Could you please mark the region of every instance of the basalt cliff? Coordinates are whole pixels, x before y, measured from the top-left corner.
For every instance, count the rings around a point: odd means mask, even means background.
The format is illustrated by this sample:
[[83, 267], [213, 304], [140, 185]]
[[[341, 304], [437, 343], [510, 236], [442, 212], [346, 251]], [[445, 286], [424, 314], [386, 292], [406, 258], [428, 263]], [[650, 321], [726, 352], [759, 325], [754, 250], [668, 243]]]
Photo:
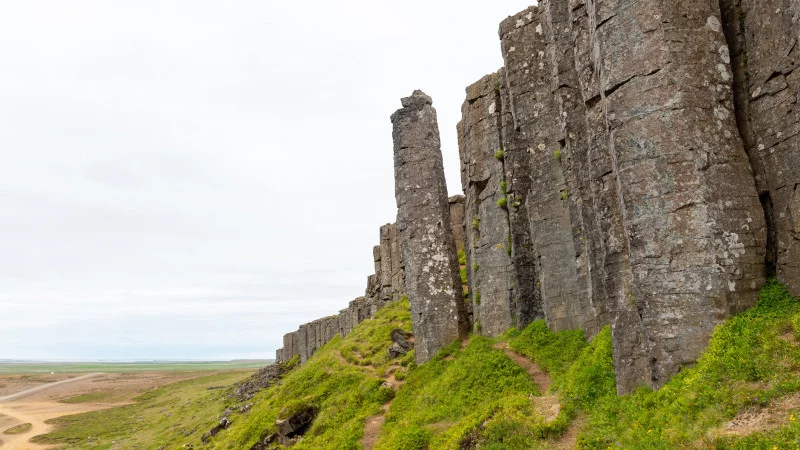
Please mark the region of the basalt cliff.
[[458, 132], [463, 196], [447, 198], [436, 113], [431, 98], [419, 90], [402, 100], [402, 108], [392, 114], [397, 222], [380, 227], [380, 243], [373, 250], [375, 273], [368, 278], [366, 292], [337, 315], [310, 322], [287, 334], [276, 358], [284, 362], [299, 354], [302, 363], [337, 334], [344, 336], [387, 303], [407, 295], [410, 304], [417, 364], [425, 363], [440, 349], [471, 332], [493, 337], [543, 318], [551, 330], [583, 329], [589, 339], [607, 324], [611, 327], [617, 391], [625, 394], [642, 385], [658, 388], [700, 355], [718, 323], [752, 306], [768, 277], [777, 276], [795, 296], [800, 292], [800, 72], [794, 69], [800, 58], [800, 0], [727, 0], [694, 2], [669, 0], [544, 0], [501, 22], [499, 33], [504, 66], [467, 87]]

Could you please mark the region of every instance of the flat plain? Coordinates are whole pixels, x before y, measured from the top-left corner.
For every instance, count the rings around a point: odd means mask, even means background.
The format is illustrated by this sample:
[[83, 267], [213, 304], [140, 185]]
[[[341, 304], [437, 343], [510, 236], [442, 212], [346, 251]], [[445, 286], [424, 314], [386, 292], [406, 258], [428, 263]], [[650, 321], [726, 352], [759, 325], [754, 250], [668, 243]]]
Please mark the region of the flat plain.
[[[34, 363], [30, 364], [10, 363], [0, 364], [0, 446], [3, 450], [28, 449], [63, 448], [63, 442], [30, 442], [31, 438], [56, 431], [55, 419], [67, 416], [74, 417], [94, 411], [116, 409], [137, 403], [137, 398], [175, 383], [186, 382], [197, 386], [198, 392], [205, 391], [210, 387], [227, 386], [247, 376], [270, 362], [249, 360], [228, 362], [146, 362], [124, 363], [117, 362], [101, 363]], [[26, 431], [19, 433], [13, 432], [21, 429]]]

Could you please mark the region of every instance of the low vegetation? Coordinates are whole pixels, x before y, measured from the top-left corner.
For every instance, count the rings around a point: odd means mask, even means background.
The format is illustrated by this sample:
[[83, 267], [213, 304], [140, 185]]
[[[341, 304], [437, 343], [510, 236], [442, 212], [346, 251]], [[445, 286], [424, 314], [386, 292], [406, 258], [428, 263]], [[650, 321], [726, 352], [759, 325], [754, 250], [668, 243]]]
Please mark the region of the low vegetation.
[[231, 371], [186, 380], [149, 391], [135, 398], [136, 403], [110, 409], [62, 417], [49, 421], [57, 428], [50, 433], [32, 438], [34, 442], [42, 444], [58, 444], [60, 448], [81, 449], [98, 449], [113, 448], [117, 449], [156, 448], [163, 445], [167, 448], [178, 448], [185, 444], [200, 446], [202, 434], [219, 422], [219, 414], [233, 404], [229, 389], [212, 389], [222, 385], [230, 385], [243, 379], [250, 375], [251, 371]]
[[[386, 413], [375, 444], [378, 449], [553, 448], [569, 439], [569, 446], [590, 449], [663, 449], [686, 448], [747, 449], [797, 448], [800, 444], [800, 314], [800, 305], [779, 282], [769, 281], [755, 307], [717, 327], [706, 351], [694, 367], [687, 367], [658, 391], [643, 388], [622, 398], [616, 395], [610, 328], [606, 327], [587, 343], [582, 331], [550, 332], [542, 320], [495, 339], [478, 336], [448, 346], [425, 365], [415, 366], [413, 351], [396, 359], [389, 358], [390, 332], [397, 327], [410, 332], [410, 316], [406, 299], [391, 304], [357, 327], [344, 340], [338, 337], [319, 350], [307, 363], [287, 374], [280, 384], [258, 393], [251, 411], [230, 414], [231, 426], [210, 440], [206, 448], [248, 448], [276, 430], [276, 420], [290, 417], [294, 412], [312, 406], [317, 416], [303, 437], [292, 449], [358, 449], [368, 418]], [[38, 438], [37, 442], [67, 444], [67, 448], [108, 448], [117, 439], [116, 448], [199, 445], [199, 436], [218, 421], [218, 414], [227, 406], [224, 390], [206, 391], [198, 388], [223, 383], [212, 378], [179, 383], [142, 395], [137, 404], [105, 411], [56, 419], [57, 431]], [[527, 358], [549, 375], [549, 390], [544, 392], [520, 363]], [[540, 406], [545, 399], [558, 406], [549, 416]], [[396, 391], [384, 382], [391, 377], [405, 382]]]
[[32, 423], [24, 423], [12, 427], [8, 429], [6, 429], [3, 433], [8, 435], [12, 435], [21, 434], [28, 432], [32, 427]]
[[90, 403], [98, 403], [106, 401], [114, 397], [114, 393], [110, 392], [93, 392], [89, 393], [86, 393], [64, 399], [59, 402], [71, 404]]
[[405, 385], [398, 392], [386, 417], [382, 437], [375, 448], [390, 449], [443, 448], [458, 448], [458, 444], [471, 429], [499, 410], [507, 411], [522, 403], [531, 404], [527, 397], [539, 394], [538, 389], [524, 370], [512, 361], [501, 351], [492, 348], [494, 340], [474, 335], [463, 350], [458, 342], [441, 351], [429, 362], [410, 371]]
[[402, 378], [413, 359], [413, 351], [398, 360], [390, 360], [387, 351], [391, 345], [390, 334], [393, 329], [399, 328], [410, 332], [411, 325], [408, 301], [404, 299], [382, 308], [374, 318], [364, 321], [343, 339], [337, 337], [323, 347], [305, 364], [285, 377], [281, 384], [261, 392], [253, 400], [256, 404], [251, 411], [240, 416], [233, 416], [233, 425], [210, 442], [212, 448], [226, 449], [235, 448], [248, 448], [276, 430], [275, 420], [287, 418], [300, 409], [311, 406], [318, 412], [315, 420], [300, 442], [293, 447], [299, 449], [341, 449], [360, 448], [358, 441], [363, 436], [365, 420], [382, 412], [380, 407], [393, 397], [395, 391], [384, 383], [385, 375], [391, 372]]

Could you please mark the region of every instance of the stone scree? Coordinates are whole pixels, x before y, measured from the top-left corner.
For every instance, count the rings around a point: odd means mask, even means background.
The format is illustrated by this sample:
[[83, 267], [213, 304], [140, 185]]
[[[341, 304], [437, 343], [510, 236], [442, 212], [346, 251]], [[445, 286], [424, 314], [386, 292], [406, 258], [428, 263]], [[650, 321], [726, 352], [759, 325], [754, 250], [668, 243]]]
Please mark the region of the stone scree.
[[[342, 336], [387, 301], [407, 293], [411, 304], [418, 362], [427, 361], [437, 350], [464, 335], [468, 327], [492, 337], [542, 318], [552, 330], [582, 328], [590, 339], [604, 326], [611, 326], [618, 393], [627, 393], [641, 385], [658, 388], [683, 366], [693, 363], [706, 345], [714, 327], [724, 319], [753, 305], [766, 277], [775, 275], [800, 296], [800, 71], [795, 70], [800, 54], [800, 0], [722, 0], [718, 2], [542, 0], [538, 4], [502, 21], [499, 34], [504, 66], [467, 88], [458, 133], [463, 198], [447, 202], [436, 114], [429, 97], [417, 90], [392, 117], [398, 222], [381, 229], [381, 245], [375, 249], [376, 274], [369, 278], [367, 292], [331, 321]], [[287, 335], [277, 358], [285, 360], [298, 353], [304, 361], [332, 335], [324, 318]], [[462, 302], [456, 253], [463, 248], [467, 258], [468, 302]]]

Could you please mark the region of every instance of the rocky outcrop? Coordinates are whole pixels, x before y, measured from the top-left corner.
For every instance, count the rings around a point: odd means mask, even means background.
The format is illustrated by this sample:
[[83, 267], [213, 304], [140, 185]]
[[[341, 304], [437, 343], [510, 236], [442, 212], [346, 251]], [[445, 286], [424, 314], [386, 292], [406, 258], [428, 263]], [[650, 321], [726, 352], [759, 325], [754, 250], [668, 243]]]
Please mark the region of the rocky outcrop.
[[261, 369], [251, 376], [244, 380], [235, 384], [234, 391], [232, 395], [237, 401], [242, 402], [249, 400], [258, 392], [275, 384], [288, 372], [296, 366], [296, 363], [282, 362], [277, 362]]
[[462, 119], [458, 126], [458, 133], [462, 184], [465, 192], [466, 246], [466, 270], [475, 328], [488, 336], [498, 336], [515, 325], [516, 314], [514, 300], [514, 268], [512, 264], [507, 197], [507, 182], [505, 177], [503, 149], [501, 141], [502, 120], [507, 119], [503, 112], [500, 96], [498, 75], [494, 74], [485, 77], [467, 89], [467, 98], [462, 107]]
[[[404, 261], [395, 223], [380, 227], [380, 244], [374, 247], [372, 252], [375, 270], [375, 274], [368, 276], [365, 295], [352, 300], [346, 309], [341, 310], [338, 315], [316, 320], [302, 325], [296, 331], [283, 335], [283, 348], [276, 350], [276, 362], [285, 362], [299, 354], [302, 364], [337, 335], [344, 337], [358, 324], [371, 317], [383, 306], [404, 296], [406, 291]], [[452, 196], [448, 202], [448, 208], [452, 223], [453, 248], [464, 249], [464, 244], [464, 196]]]
[[416, 90], [412, 96], [402, 99], [403, 108], [392, 114], [394, 148], [395, 192], [398, 209], [397, 224], [405, 266], [406, 288], [411, 307], [412, 326], [416, 342], [415, 355], [417, 363], [425, 363], [439, 350], [467, 333], [469, 327], [466, 310], [463, 304], [457, 256], [453, 240], [447, 191], [444, 175], [437, 119], [430, 97]]
[[[752, 306], [767, 276], [776, 274], [796, 296], [800, 292], [800, 76], [798, 71], [800, 0], [724, 0], [695, 3], [646, 0], [625, 3], [590, 0], [545, 0], [503, 21], [499, 30], [503, 67], [467, 88], [458, 130], [463, 197], [447, 198], [436, 115], [428, 96], [417, 90], [392, 117], [398, 222], [381, 228], [380, 244], [372, 250], [376, 273], [368, 278], [366, 293], [335, 317], [315, 321], [284, 337], [284, 347], [275, 355], [282, 361], [298, 354], [303, 362], [336, 334], [344, 335], [387, 302], [407, 294], [411, 305], [417, 363], [425, 362], [438, 350], [472, 329], [492, 337], [542, 318], [552, 330], [582, 328], [590, 339], [605, 325], [611, 326], [618, 392], [626, 393], [641, 385], [659, 387], [685, 365], [694, 363], [719, 321]], [[463, 302], [457, 255], [464, 250], [468, 302]], [[408, 351], [398, 344], [390, 352]]]
[[800, 153], [800, 73], [794, 69], [800, 64], [800, 54], [798, 24], [800, 20], [800, 0], [721, 0], [722, 27], [727, 39], [732, 72], [737, 123], [754, 172], [757, 187], [768, 228], [766, 251], [768, 269], [786, 283], [793, 295], [800, 295]]
[[[764, 162], [761, 202], [751, 170], [752, 154], [747, 158], [734, 115], [733, 79], [721, 12], [716, 3], [686, 4], [655, 0], [623, 5], [585, 0], [548, 0], [504, 20], [499, 29], [505, 67], [468, 88], [459, 129], [462, 175], [468, 220], [471, 215], [478, 226], [465, 229], [469, 261], [501, 260], [500, 281], [481, 278], [483, 263], [468, 272], [477, 321], [486, 335], [501, 333], [513, 323], [523, 326], [533, 318], [543, 317], [552, 330], [583, 328], [590, 337], [604, 324], [611, 324], [619, 392], [628, 392], [640, 384], [658, 387], [683, 366], [694, 362], [706, 344], [713, 327], [723, 319], [752, 305], [764, 281], [768, 242], [762, 203], [772, 205], [776, 264], [783, 279], [792, 280], [792, 199], [777, 192], [795, 189], [792, 181], [777, 180], [779, 170], [797, 166], [788, 128], [784, 157], [777, 148], [773, 173]], [[783, 100], [782, 115], [793, 112], [798, 93], [781, 80], [791, 79], [795, 36], [764, 35], [755, 40], [773, 59], [762, 77]], [[748, 99], [755, 144], [759, 128], [775, 133], [796, 124], [761, 113], [761, 122], [752, 117], [758, 95], [752, 87]], [[487, 254], [480, 244], [489, 233], [495, 242], [505, 226], [511, 238], [510, 261]], [[788, 30], [793, 12], [784, 5], [781, 24]], [[493, 318], [482, 308], [487, 290], [491, 292]], [[497, 199], [508, 208], [481, 209], [481, 205]], [[496, 293], [510, 291], [509, 301]], [[488, 158], [496, 152], [501, 162]], [[773, 201], [763, 201], [767, 190]]]

